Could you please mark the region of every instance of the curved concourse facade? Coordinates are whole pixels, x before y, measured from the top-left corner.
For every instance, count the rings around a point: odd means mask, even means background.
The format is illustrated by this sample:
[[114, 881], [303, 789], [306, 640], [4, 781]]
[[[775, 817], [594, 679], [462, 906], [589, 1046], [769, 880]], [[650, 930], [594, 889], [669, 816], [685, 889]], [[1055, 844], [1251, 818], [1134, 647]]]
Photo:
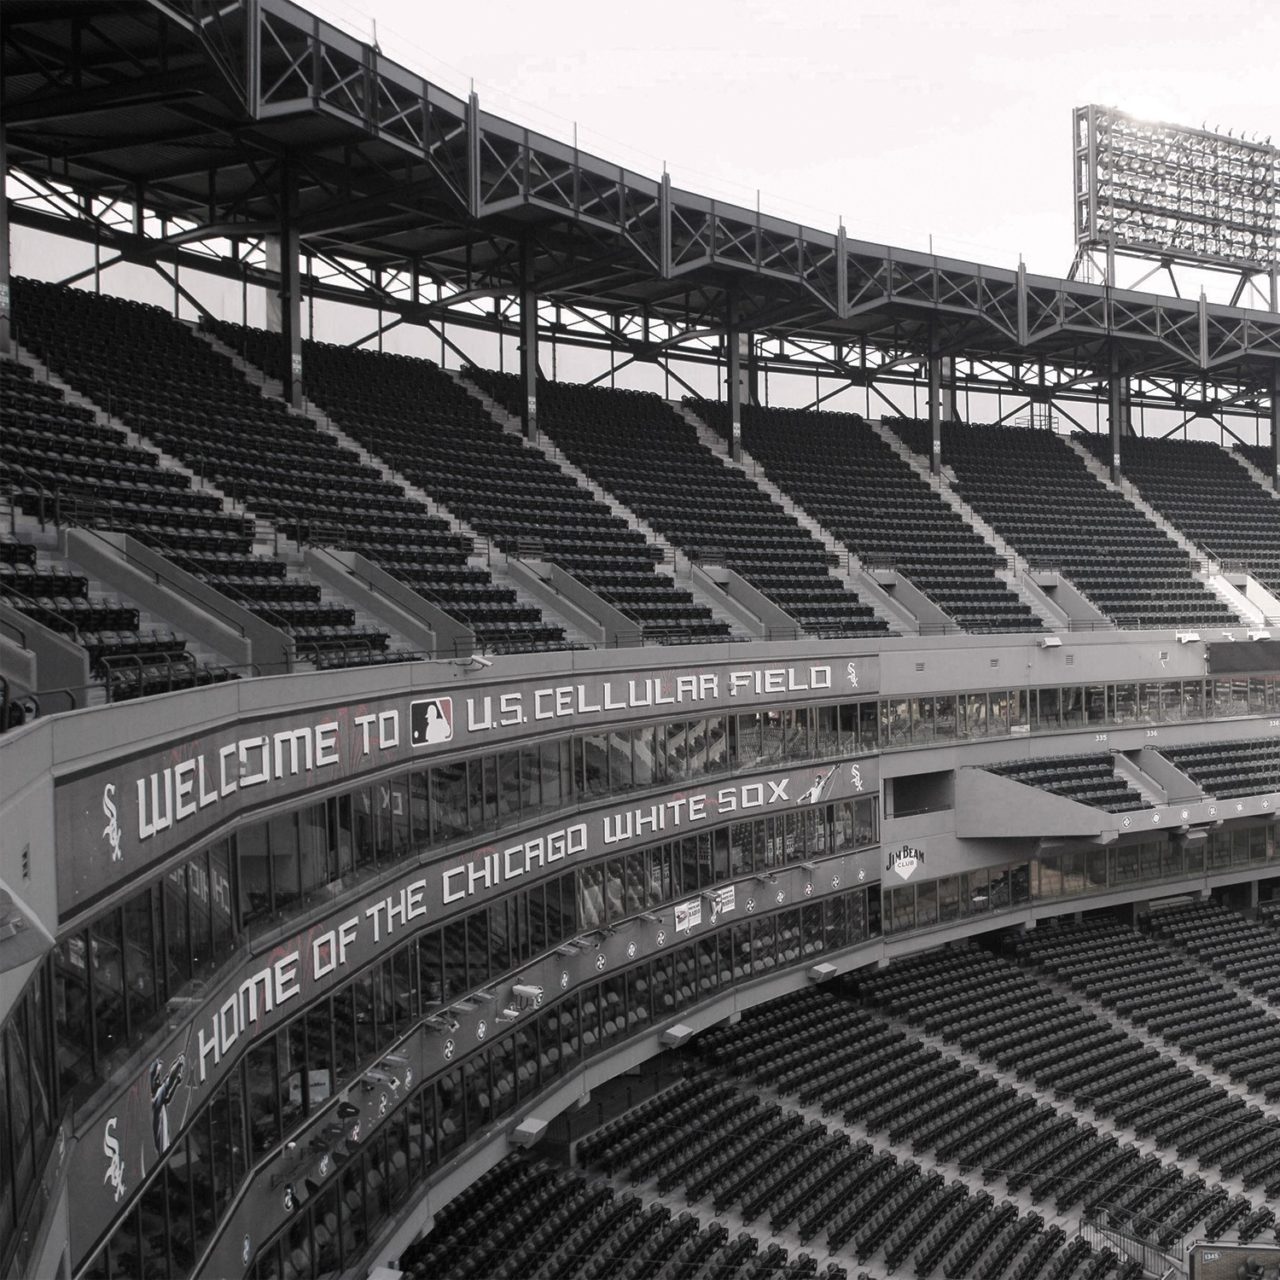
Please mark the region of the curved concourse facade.
[[1074, 754], [1119, 752], [1140, 768], [1161, 747], [1278, 736], [1280, 673], [1266, 655], [1215, 674], [1210, 645], [1179, 645], [1170, 633], [1094, 633], [1045, 650], [1031, 637], [797, 643], [532, 655], [254, 680], [37, 721], [0, 739], [0, 870], [26, 925], [0, 941], [4, 981], [0, 1049], [0, 1275], [338, 1277], [395, 1257], [459, 1188], [606, 1080], [749, 1005], [833, 974], [987, 929], [1031, 926], [1043, 916], [1230, 886], [1256, 898], [1258, 882], [1280, 875], [1275, 796], [1178, 799], [1119, 815], [993, 779], [981, 766]]

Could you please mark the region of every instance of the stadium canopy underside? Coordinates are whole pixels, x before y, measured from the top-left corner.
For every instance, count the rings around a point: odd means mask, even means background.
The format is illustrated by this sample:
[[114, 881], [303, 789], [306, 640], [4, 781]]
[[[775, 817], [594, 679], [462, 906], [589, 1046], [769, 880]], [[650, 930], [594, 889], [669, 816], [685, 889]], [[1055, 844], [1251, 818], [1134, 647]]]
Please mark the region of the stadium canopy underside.
[[3, 137], [13, 222], [96, 243], [104, 265], [124, 259], [168, 272], [188, 266], [278, 292], [281, 277], [267, 265], [273, 239], [299, 245], [302, 295], [376, 308], [378, 325], [468, 326], [517, 335], [522, 297], [538, 299], [539, 336], [611, 350], [624, 361], [722, 361], [739, 334], [750, 334], [753, 369], [801, 370], [861, 386], [925, 381], [929, 359], [948, 359], [953, 388], [1009, 393], [1033, 403], [1106, 400], [1110, 378], [1127, 377], [1133, 402], [1197, 417], [1272, 417], [1280, 379], [1280, 314], [992, 268], [874, 244], [727, 204], [624, 169], [482, 110], [476, 97], [455, 98], [287, 0], [7, 0], [3, 7]]

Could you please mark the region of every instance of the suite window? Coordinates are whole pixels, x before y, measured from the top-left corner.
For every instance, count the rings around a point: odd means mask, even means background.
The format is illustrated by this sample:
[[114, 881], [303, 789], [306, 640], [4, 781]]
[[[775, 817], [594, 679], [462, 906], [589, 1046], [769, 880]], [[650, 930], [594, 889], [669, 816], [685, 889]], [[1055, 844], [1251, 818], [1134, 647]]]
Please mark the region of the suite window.
[[432, 768], [431, 773], [430, 799], [433, 831], [436, 842], [447, 842], [467, 833], [469, 826], [467, 799], [467, 764], [463, 761], [456, 761]]

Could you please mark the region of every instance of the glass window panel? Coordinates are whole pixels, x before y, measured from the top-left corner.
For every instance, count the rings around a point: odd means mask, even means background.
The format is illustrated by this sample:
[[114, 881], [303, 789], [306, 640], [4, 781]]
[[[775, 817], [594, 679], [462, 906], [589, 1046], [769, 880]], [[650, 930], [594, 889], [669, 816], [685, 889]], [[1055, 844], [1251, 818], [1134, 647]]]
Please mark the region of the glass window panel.
[[961, 873], [962, 888], [962, 905], [966, 915], [982, 914], [990, 910], [990, 887], [988, 881], [988, 872], [984, 869]]
[[579, 915], [584, 931], [601, 927], [604, 922], [604, 869], [602, 865], [582, 867], [578, 872], [579, 898]]
[[978, 738], [987, 736], [987, 695], [983, 693], [972, 693], [963, 696], [965, 712], [964, 735], [971, 738]]
[[340, 1231], [344, 1258], [350, 1262], [363, 1253], [367, 1243], [367, 1230], [364, 1197], [364, 1175], [363, 1162], [359, 1159], [354, 1159], [341, 1169], [339, 1177], [340, 1201]]
[[464, 1096], [469, 1137], [474, 1139], [488, 1124], [493, 1114], [488, 1060], [486, 1055], [480, 1055], [464, 1064], [463, 1073]]
[[390, 844], [390, 856], [398, 861], [410, 852], [410, 810], [406, 777], [393, 778], [385, 787], [379, 787], [380, 803], [384, 804], [389, 812]]
[[497, 759], [497, 797], [498, 803], [497, 816], [500, 825], [516, 821], [521, 813], [522, 786], [521, 779], [521, 754], [519, 750], [507, 750], [499, 753]]
[[160, 881], [163, 901], [167, 991], [171, 995], [176, 994], [192, 977], [191, 941], [188, 913], [189, 909], [198, 916], [202, 905], [204, 931], [207, 936], [209, 925], [207, 895], [203, 903], [197, 902], [188, 882], [189, 866], [183, 865], [172, 870]]
[[467, 800], [467, 765], [461, 760], [435, 767], [431, 771], [430, 800], [434, 841], [440, 843], [454, 839], [469, 831]]
[[419, 982], [424, 1008], [441, 1003], [444, 997], [445, 979], [442, 928], [424, 932], [419, 939]]
[[481, 910], [471, 913], [467, 918], [468, 983], [472, 988], [481, 986], [488, 982], [490, 976], [488, 940], [486, 936], [487, 924], [487, 911]]
[[339, 1216], [338, 1186], [330, 1185], [318, 1194], [311, 1213], [315, 1256], [315, 1273], [318, 1280], [335, 1280], [341, 1271], [341, 1230]]
[[761, 742], [759, 759], [763, 762], [779, 762], [783, 757], [785, 747], [786, 727], [785, 713], [778, 711], [763, 711], [759, 713], [761, 726]]
[[1116, 724], [1134, 723], [1138, 718], [1137, 705], [1137, 687], [1135, 683], [1128, 682], [1110, 686], [1110, 720]]
[[249, 927], [270, 918], [272, 906], [266, 823], [255, 823], [241, 830], [237, 836], [238, 874], [240, 918], [242, 926]]
[[703, 721], [706, 740], [706, 763], [705, 772], [709, 775], [722, 774], [728, 767], [728, 719], [724, 716], [716, 716]]
[[535, 817], [543, 812], [542, 790], [541, 753], [538, 745], [522, 747], [520, 754], [520, 811], [526, 817]]
[[609, 860], [605, 865], [605, 904], [606, 918], [611, 921], [620, 920], [625, 914], [625, 870], [623, 857]]
[[484, 922], [487, 916], [488, 960], [486, 974], [499, 975], [513, 968], [516, 962], [514, 952], [513, 899], [508, 898], [473, 914], [471, 919], [479, 923], [482, 930], [486, 928]]
[[938, 906], [938, 922], [943, 923], [955, 920], [960, 916], [960, 890], [959, 881], [956, 876], [947, 876], [937, 882]]
[[124, 907], [124, 945], [130, 1038], [135, 1044], [158, 1024], [163, 1003], [159, 987], [159, 966], [157, 957], [160, 929], [153, 913], [154, 894], [148, 889], [128, 900]]
[[762, 757], [762, 733], [761, 712], [748, 712], [736, 716], [736, 757], [739, 767], [750, 767], [759, 762]]
[[859, 703], [859, 717], [858, 750], [865, 752], [878, 750], [880, 741], [879, 734], [878, 703], [874, 701]]
[[654, 781], [655, 765], [655, 735], [653, 726], [643, 726], [631, 730], [631, 755], [634, 785], [638, 788], [644, 788], [652, 785]]
[[1084, 705], [1085, 723], [1092, 725], [1098, 725], [1107, 723], [1108, 708], [1107, 687], [1103, 685], [1091, 685], [1084, 688]]
[[645, 909], [646, 901], [646, 859], [644, 851], [638, 851], [627, 856], [623, 861], [623, 912], [630, 917]]
[[168, 1252], [167, 1190], [164, 1177], [162, 1173], [147, 1185], [140, 1200], [137, 1217], [140, 1230], [141, 1261], [137, 1274], [145, 1280], [168, 1280], [173, 1274]]
[[282, 1133], [291, 1133], [303, 1115], [305, 1107], [306, 1067], [306, 1027], [304, 1018], [298, 1017], [279, 1032], [277, 1045]]
[[882, 704], [885, 708], [885, 742], [888, 747], [904, 746], [909, 744], [911, 739], [911, 718], [910, 701], [905, 698], [887, 700]]
[[263, 1154], [279, 1141], [281, 1132], [278, 1110], [278, 1096], [275, 1042], [273, 1036], [251, 1048], [246, 1060], [246, 1081], [252, 1151], [256, 1154]]
[[988, 731], [989, 735], [1004, 735], [1009, 732], [1010, 722], [1010, 708], [1008, 692], [1002, 690], [989, 693]]
[[444, 999], [449, 1002], [468, 991], [466, 924], [465, 919], [451, 921], [445, 925], [443, 931], [444, 946], [445, 990]]
[[437, 1120], [438, 1129], [437, 1144], [442, 1160], [462, 1145], [466, 1137], [465, 1115], [463, 1101], [461, 1069], [456, 1067], [439, 1079], [436, 1086]]
[[426, 770], [415, 770], [409, 775], [408, 790], [412, 845], [415, 851], [425, 851], [432, 844], [430, 824], [431, 816], [429, 798], [429, 783], [430, 773]]
[[375, 801], [368, 787], [360, 787], [352, 792], [354, 863], [357, 872], [374, 868], [377, 863], [378, 850], [375, 823]]
[[583, 769], [582, 779], [583, 795], [588, 798], [603, 797], [609, 795], [609, 767], [608, 734], [585, 735], [579, 740], [581, 744]]
[[[197, 1253], [211, 1240], [216, 1222], [216, 1192], [210, 1133], [210, 1107], [195, 1120], [188, 1133], [186, 1141], [186, 1155], [190, 1168], [194, 1229], [194, 1248]], [[176, 1160], [181, 1151], [177, 1151], [170, 1159]]]
[[1036, 714], [1033, 728], [1037, 731], [1051, 731], [1060, 728], [1060, 713], [1059, 690], [1054, 687], [1046, 687], [1036, 690]]
[[359, 1065], [366, 1062], [376, 1053], [378, 1042], [376, 1015], [376, 1000], [373, 974], [367, 971], [353, 978], [350, 984], [353, 996], [354, 1032], [356, 1060]]
[[166, 1163], [164, 1176], [169, 1228], [169, 1248], [173, 1272], [177, 1275], [186, 1275], [195, 1263], [195, 1238], [192, 1212], [193, 1202], [189, 1163], [178, 1158], [183, 1154], [180, 1150], [175, 1152]]
[[122, 950], [120, 917], [118, 911], [110, 911], [93, 923], [89, 932], [93, 994], [93, 1007], [95, 1040], [99, 1064], [106, 1064], [127, 1045], [127, 1037], [124, 986], [124, 960]]

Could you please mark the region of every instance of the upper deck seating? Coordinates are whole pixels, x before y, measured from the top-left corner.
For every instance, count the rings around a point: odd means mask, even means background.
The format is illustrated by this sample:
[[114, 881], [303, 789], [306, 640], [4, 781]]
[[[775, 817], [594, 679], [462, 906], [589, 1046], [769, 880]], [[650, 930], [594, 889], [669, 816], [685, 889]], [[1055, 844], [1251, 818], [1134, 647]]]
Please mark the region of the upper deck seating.
[[1265, 476], [1271, 476], [1271, 453], [1269, 445], [1238, 445], [1234, 445], [1234, 451], [1248, 461]]
[[[61, 517], [63, 501], [70, 516], [78, 498], [107, 503], [112, 514], [157, 503], [157, 509], [175, 517], [199, 520], [207, 511], [197, 496], [184, 489], [185, 477], [172, 477], [156, 468], [153, 454], [129, 448], [120, 432], [97, 426], [88, 410], [68, 404], [60, 389], [35, 380], [28, 366], [0, 360], [0, 481], [9, 489], [17, 508], [29, 516]], [[139, 610], [93, 593], [87, 576], [56, 564], [39, 563], [35, 545], [7, 537], [0, 541], [0, 598], [35, 621], [81, 645], [88, 653], [91, 677], [104, 683], [112, 700], [228, 679], [229, 671], [200, 664], [188, 650], [185, 640], [172, 630], [140, 627]]]
[[[429, 360], [309, 342], [303, 345], [306, 390], [345, 431], [510, 554], [526, 553], [557, 562], [653, 636], [707, 640], [727, 639], [728, 628], [656, 567], [663, 554], [542, 453], [524, 446], [519, 437], [501, 430], [478, 400]], [[279, 338], [257, 330], [247, 332], [251, 352], [271, 365]], [[238, 346], [244, 334], [220, 327], [227, 340]]]
[[[546, 627], [537, 611], [520, 606], [510, 591], [495, 594], [487, 578], [473, 607], [470, 584], [455, 582], [470, 550], [443, 523], [308, 421], [257, 393], [221, 354], [158, 308], [22, 280], [16, 290], [24, 340], [81, 391], [234, 498], [297, 538], [351, 547], [376, 559], [399, 556], [413, 561], [426, 578], [419, 590], [433, 589], [440, 605], [474, 626], [483, 645], [525, 647], [563, 638], [560, 629]], [[130, 509], [121, 525], [150, 541], [184, 567], [293, 636], [300, 654], [326, 663], [378, 661], [387, 656], [387, 633], [356, 625], [352, 609], [323, 602], [318, 586], [304, 575], [251, 552], [252, 528], [245, 520], [222, 514], [218, 497], [198, 495], [212, 509], [199, 524]]]
[[[1188, 625], [1239, 626], [1240, 619], [1195, 577], [1192, 563], [1183, 550], [1121, 495], [1107, 488], [1064, 441], [1048, 430], [948, 423], [942, 428], [943, 462], [955, 472], [957, 492], [1028, 561], [1059, 569], [1106, 616], [1124, 628], [1165, 628]], [[930, 450], [929, 424], [900, 418], [888, 424], [909, 446], [927, 457]]]
[[1179, 747], [1162, 747], [1161, 754], [1188, 776], [1209, 795], [1221, 799], [1257, 794], [1280, 790], [1280, 737], [1267, 739], [1250, 739], [1228, 742], [1216, 742]]
[[[995, 575], [1004, 566], [994, 551], [856, 414], [744, 406], [742, 412], [743, 442], [774, 481], [853, 552], [881, 564], [888, 561], [968, 632], [1041, 631], [1041, 620]], [[697, 401], [690, 406], [723, 435], [728, 430], [728, 406], [721, 402]]]
[[989, 772], [1113, 813], [1150, 807], [1137, 791], [1115, 773], [1112, 757], [1106, 754], [1059, 757], [1021, 761], [1010, 764], [986, 766]]
[[[698, 441], [695, 431], [654, 394], [551, 382], [540, 386], [539, 423], [573, 461], [691, 557], [722, 560], [790, 614], [807, 632], [837, 635], [886, 634], [886, 625], [828, 570], [827, 554], [821, 544], [741, 473], [726, 467]], [[467, 375], [509, 410], [519, 402], [515, 377], [472, 368]]]
[[[1221, 446], [1208, 441], [1124, 437], [1121, 442], [1121, 465], [1124, 475], [1136, 485], [1145, 500], [1201, 549], [1218, 559], [1244, 565], [1270, 592], [1280, 592], [1280, 500], [1260, 486]], [[1104, 462], [1110, 451], [1109, 439], [1095, 434], [1077, 436]]]

